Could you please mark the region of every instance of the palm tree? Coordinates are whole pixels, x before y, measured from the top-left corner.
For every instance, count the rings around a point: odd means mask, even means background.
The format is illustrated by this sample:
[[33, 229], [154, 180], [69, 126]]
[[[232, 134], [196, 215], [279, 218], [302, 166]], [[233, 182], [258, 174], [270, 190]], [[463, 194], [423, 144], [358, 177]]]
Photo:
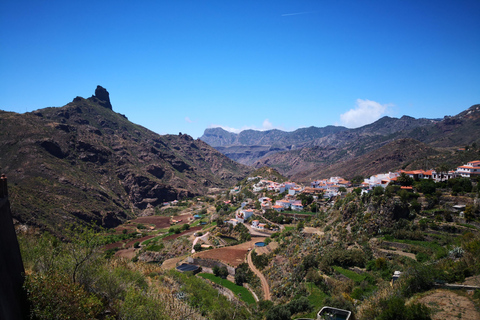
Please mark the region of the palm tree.
[[445, 163], [443, 163], [439, 165], [435, 170], [438, 176], [439, 173], [440, 175], [440, 181], [443, 181], [444, 175], [446, 172], [447, 174], [449, 170], [449, 166]]

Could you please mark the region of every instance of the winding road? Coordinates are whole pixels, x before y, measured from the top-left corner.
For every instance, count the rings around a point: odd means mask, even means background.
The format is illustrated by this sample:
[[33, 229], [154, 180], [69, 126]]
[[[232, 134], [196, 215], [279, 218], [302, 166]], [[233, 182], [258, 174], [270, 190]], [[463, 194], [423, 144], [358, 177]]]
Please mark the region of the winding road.
[[252, 261], [251, 256], [253, 250], [252, 249], [247, 256], [247, 261], [250, 268], [260, 279], [261, 280], [262, 288], [264, 296], [264, 300], [271, 300], [271, 298], [269, 286], [267, 281], [263, 274], [255, 267]]

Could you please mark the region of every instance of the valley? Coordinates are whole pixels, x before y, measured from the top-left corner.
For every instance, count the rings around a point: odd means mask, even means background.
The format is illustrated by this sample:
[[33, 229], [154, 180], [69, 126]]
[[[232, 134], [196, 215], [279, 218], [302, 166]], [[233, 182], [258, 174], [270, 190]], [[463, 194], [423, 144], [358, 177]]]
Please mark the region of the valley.
[[[375, 179], [371, 176], [372, 187], [356, 185], [344, 180], [336, 181], [337, 194], [332, 195], [328, 189], [321, 190], [322, 181], [314, 181], [314, 188], [290, 182], [272, 169], [264, 168], [253, 173], [233, 187], [217, 194], [169, 202], [156, 209], [155, 215], [140, 217], [95, 235], [106, 245], [97, 246], [99, 263], [139, 271], [150, 278], [149, 290], [168, 289], [186, 296], [180, 302], [152, 300], [168, 309], [173, 308], [172, 304], [183, 302], [182, 308], [190, 310], [192, 319], [231, 317], [211, 306], [206, 310], [194, 302], [199, 297], [186, 286], [201, 279], [223, 299], [236, 308], [235, 319], [320, 319], [317, 313], [325, 306], [351, 311], [357, 319], [371, 319], [387, 312], [404, 312], [430, 319], [439, 319], [452, 310], [468, 319], [478, 317], [480, 284], [478, 279], [479, 269], [480, 228], [478, 205], [478, 186], [465, 177], [435, 182], [429, 178], [414, 180], [408, 171], [392, 178], [388, 186], [375, 185]], [[461, 307], [444, 299], [440, 308], [432, 302], [441, 290], [447, 290], [443, 296], [456, 295], [445, 284], [460, 284], [468, 278], [473, 287], [460, 294], [465, 301]], [[181, 265], [200, 266], [200, 274], [178, 273], [175, 268]], [[282, 203], [286, 198], [291, 206], [300, 205], [304, 207], [277, 212], [274, 203]], [[30, 237], [20, 236], [24, 256], [33, 257], [24, 244]], [[184, 313], [167, 313], [169, 319], [180, 319]], [[413, 192], [405, 191], [401, 184], [413, 187]], [[80, 274], [89, 270], [87, 266], [81, 266]], [[81, 277], [103, 277], [87, 273]], [[121, 299], [114, 303], [123, 305], [128, 302]], [[392, 280], [397, 271], [400, 275], [397, 280]], [[457, 206], [463, 208], [464, 212], [455, 211]], [[312, 189], [319, 189], [315, 196]]]
[[[250, 131], [238, 136], [214, 130], [219, 150], [235, 150], [228, 157], [257, 153], [258, 159], [244, 158], [251, 166], [239, 164], [204, 142], [184, 134], [160, 136], [114, 112], [106, 90], [100, 86], [89, 99], [78, 97], [64, 107], [42, 109], [26, 114], [0, 113], [2, 132], [0, 166], [8, 177], [10, 201], [25, 270], [25, 284], [31, 317], [42, 319], [73, 317], [77, 319], [254, 319], [262, 320], [323, 319], [325, 307], [331, 312], [350, 313], [357, 319], [388, 319], [392, 315], [403, 314], [409, 319], [438, 319], [452, 311], [464, 318], [478, 318], [480, 302], [480, 210], [478, 178], [480, 153], [477, 141], [478, 105], [456, 116], [440, 120], [384, 118], [371, 125], [354, 130], [338, 127], [300, 129], [292, 135], [277, 131], [262, 133]], [[441, 307], [433, 302], [440, 291], [445, 292]], [[453, 304], [455, 293], [463, 297], [462, 307]], [[453, 293], [452, 286], [463, 288]]]

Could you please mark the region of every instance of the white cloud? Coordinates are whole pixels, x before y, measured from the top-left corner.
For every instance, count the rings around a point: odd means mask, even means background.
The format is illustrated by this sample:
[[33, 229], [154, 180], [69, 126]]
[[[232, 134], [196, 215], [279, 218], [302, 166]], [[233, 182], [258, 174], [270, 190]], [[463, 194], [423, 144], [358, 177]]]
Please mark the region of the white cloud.
[[197, 122], [192, 120], [188, 117], [189, 116], [185, 117], [185, 121], [188, 123], [192, 123]]
[[311, 11], [309, 12], [301, 12], [291, 13], [281, 14], [282, 17], [289, 16], [301, 15], [315, 13], [315, 11]]
[[280, 127], [276, 127], [268, 120], [270, 119], [265, 119], [263, 122], [261, 127], [251, 126], [244, 126], [241, 128], [236, 128], [220, 125], [215, 125], [213, 124], [208, 127], [212, 128], [216, 128], [219, 127], [227, 131], [235, 133], [239, 133], [242, 131], [252, 129], [250, 130], [265, 131], [274, 129], [278, 129], [282, 130], [284, 129]]
[[383, 116], [386, 115], [392, 105], [390, 104], [385, 104], [383, 105], [377, 102], [366, 99], [365, 100], [357, 99], [355, 108], [351, 109], [348, 111], [340, 115], [341, 123], [345, 126], [349, 128], [355, 128], [360, 127], [364, 125], [369, 124], [377, 120]]
[[270, 119], [265, 119], [263, 122], [261, 131], [266, 130], [270, 130], [274, 128], [274, 127], [270, 121], [268, 120]]

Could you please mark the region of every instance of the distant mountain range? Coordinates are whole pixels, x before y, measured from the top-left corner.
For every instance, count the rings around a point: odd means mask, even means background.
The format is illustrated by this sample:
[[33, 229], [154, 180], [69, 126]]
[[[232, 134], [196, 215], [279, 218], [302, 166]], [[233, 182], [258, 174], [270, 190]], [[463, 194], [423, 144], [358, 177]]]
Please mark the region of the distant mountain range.
[[447, 116], [442, 119], [417, 119], [407, 116], [399, 118], [384, 117], [371, 124], [355, 129], [331, 126], [323, 128], [310, 127], [288, 132], [278, 130], [260, 131], [249, 130], [236, 134], [217, 128], [206, 129], [204, 134], [200, 139], [208, 143], [235, 161], [256, 167], [269, 166], [276, 169], [281, 173], [293, 179], [304, 181], [336, 175], [351, 177], [358, 175], [367, 175], [421, 164], [434, 166], [441, 162], [453, 164], [458, 156], [451, 153], [461, 147], [469, 145], [473, 146], [469, 153], [471, 157], [479, 157], [473, 151], [480, 141], [480, 105], [474, 105], [467, 110], [453, 117]]
[[117, 225], [128, 218], [145, 213], [164, 202], [207, 193], [210, 188], [229, 187], [245, 177], [252, 169], [231, 160], [202, 141], [186, 135], [159, 135], [143, 127], [130, 122], [126, 117], [113, 111], [107, 90], [98, 86], [94, 95], [87, 99], [77, 97], [71, 102], [61, 108], [47, 108], [24, 114], [0, 111], [0, 171], [8, 176], [13, 215], [17, 220], [51, 230], [52, 232], [78, 220], [93, 221], [108, 227]]

